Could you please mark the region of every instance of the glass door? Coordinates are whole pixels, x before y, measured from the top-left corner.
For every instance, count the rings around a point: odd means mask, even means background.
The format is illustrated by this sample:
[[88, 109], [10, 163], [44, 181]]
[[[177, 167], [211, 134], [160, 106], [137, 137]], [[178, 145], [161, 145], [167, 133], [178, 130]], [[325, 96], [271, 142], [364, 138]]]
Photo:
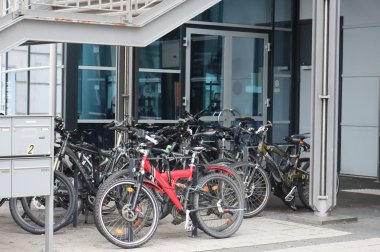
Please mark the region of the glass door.
[[187, 83], [189, 83], [186, 88], [189, 92], [187, 99], [190, 102], [187, 107], [187, 110], [194, 114], [195, 114], [204, 109], [205, 109], [203, 116], [213, 116], [217, 115], [223, 106], [224, 63], [224, 46], [225, 40], [224, 36], [209, 34], [192, 34], [190, 38], [191, 48], [189, 60], [190, 76]]
[[267, 34], [259, 34], [236, 32], [209, 30], [188, 28], [186, 37], [188, 44], [186, 55], [186, 109], [194, 114], [205, 108], [203, 120], [212, 121], [217, 121], [220, 113], [223, 109], [231, 109], [235, 110], [242, 116], [247, 116], [252, 117], [257, 121], [267, 121], [267, 80], [268, 58], [265, 46], [268, 42], [268, 38]]

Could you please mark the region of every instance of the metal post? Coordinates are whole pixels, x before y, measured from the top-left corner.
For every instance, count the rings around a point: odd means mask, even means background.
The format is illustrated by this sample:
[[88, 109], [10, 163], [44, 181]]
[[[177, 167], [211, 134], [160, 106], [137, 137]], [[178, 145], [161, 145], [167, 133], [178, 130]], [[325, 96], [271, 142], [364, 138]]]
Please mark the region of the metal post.
[[[54, 214], [53, 209], [54, 201], [53, 203], [54, 195], [54, 171], [51, 171], [50, 180], [50, 194], [46, 198], [46, 205], [45, 224], [46, 222], [45, 229], [45, 251], [48, 252], [53, 251], [53, 231], [54, 233], [53, 224]], [[57, 45], [53, 43], [50, 47], [50, 97], [49, 101], [50, 115], [54, 117], [56, 114], [56, 90], [57, 70], [56, 66], [57, 58]], [[52, 167], [54, 167], [54, 160], [52, 157]], [[50, 154], [54, 156], [54, 148]], [[53, 137], [54, 140], [54, 130], [53, 133], [52, 131]]]
[[312, 162], [310, 193], [310, 204], [312, 205], [316, 215], [323, 217], [329, 215], [336, 203], [337, 151], [338, 114], [339, 64], [339, 32], [340, 0], [313, 0], [313, 33], [312, 62], [312, 147], [311, 164]]

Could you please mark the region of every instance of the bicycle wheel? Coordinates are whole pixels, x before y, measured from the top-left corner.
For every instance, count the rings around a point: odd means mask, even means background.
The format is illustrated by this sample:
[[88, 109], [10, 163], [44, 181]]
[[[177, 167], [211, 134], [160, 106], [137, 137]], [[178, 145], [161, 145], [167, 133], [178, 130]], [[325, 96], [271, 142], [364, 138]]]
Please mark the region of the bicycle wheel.
[[136, 209], [131, 209], [131, 204], [136, 194], [135, 181], [123, 178], [110, 182], [99, 190], [95, 202], [95, 211], [94, 209], [96, 227], [101, 234], [111, 243], [122, 248], [135, 248], [144, 244], [150, 240], [154, 234], [158, 226], [159, 216], [158, 206], [155, 197], [147, 187], [143, 185], [137, 197]]
[[[309, 196], [310, 198], [309, 192], [310, 190], [309, 179], [305, 179], [298, 182], [297, 187], [298, 195], [301, 202], [304, 206], [304, 207], [309, 209], [312, 210], [312, 209], [309, 203]], [[301, 170], [307, 173], [308, 176], [310, 173], [310, 159], [308, 158], [301, 158], [299, 161], [299, 166]]]
[[[54, 206], [53, 204], [54, 212], [54, 225], [57, 230], [66, 226], [72, 222], [73, 218], [74, 209], [74, 205], [77, 201], [76, 195], [72, 183], [63, 173], [56, 171], [54, 173]], [[32, 221], [41, 227], [45, 226], [45, 196], [37, 196], [35, 197], [27, 197], [21, 198], [21, 202], [25, 212]]]
[[240, 176], [244, 186], [244, 193], [245, 203], [244, 218], [250, 218], [255, 216], [261, 213], [265, 208], [268, 202], [271, 188], [269, 179], [265, 171], [261, 168], [252, 163], [246, 162], [241, 162], [232, 166], [231, 169], [234, 169]]
[[[300, 181], [297, 186], [298, 193], [300, 200], [305, 207], [311, 210], [312, 210], [312, 208], [309, 203], [310, 193], [309, 195], [310, 188], [309, 184], [309, 180], [305, 181]], [[300, 158], [299, 162], [299, 166], [301, 170], [305, 171], [309, 176], [310, 172], [310, 158]], [[336, 176], [336, 195], [337, 195], [339, 191], [340, 183], [339, 175], [337, 173]]]
[[[171, 211], [173, 205], [171, 201], [166, 197], [158, 192], [154, 190], [152, 190], [155, 196], [158, 201], [159, 212], [160, 214], [160, 219], [162, 219], [169, 215]], [[101, 186], [102, 188], [104, 185], [108, 185], [111, 181], [122, 178], [127, 178], [131, 175], [130, 174], [129, 170], [125, 169], [114, 172], [110, 175]], [[129, 178], [131, 179], [133, 179], [134, 178]]]
[[[40, 235], [45, 233], [45, 227], [42, 227], [38, 225], [33, 221], [29, 218], [29, 217], [25, 212], [21, 202], [21, 198], [13, 198], [9, 199], [9, 207], [11, 215], [14, 220], [18, 226], [19, 226], [26, 231], [32, 234]], [[54, 224], [53, 228], [54, 232], [61, 228]]]
[[211, 173], [212, 172], [216, 173], [220, 173], [228, 175], [239, 187], [240, 191], [243, 192], [244, 190], [244, 185], [242, 180], [240, 176], [234, 168], [231, 167], [235, 164], [231, 163], [229, 164], [225, 161], [219, 161], [221, 162], [216, 162], [212, 164], [206, 164], [205, 167], [204, 171], [207, 173]]
[[227, 175], [219, 173], [211, 173], [200, 179], [197, 187], [202, 189], [201, 191], [194, 194], [194, 205], [195, 217], [201, 230], [202, 230], [207, 234], [215, 238], [226, 238], [234, 234], [238, 230], [242, 223], [244, 208], [244, 200], [238, 185], [230, 178]]
[[236, 117], [237, 118], [241, 117], [241, 114], [235, 109], [224, 109], [219, 113], [218, 118], [218, 124], [222, 126], [229, 127], [233, 125], [236, 121]]

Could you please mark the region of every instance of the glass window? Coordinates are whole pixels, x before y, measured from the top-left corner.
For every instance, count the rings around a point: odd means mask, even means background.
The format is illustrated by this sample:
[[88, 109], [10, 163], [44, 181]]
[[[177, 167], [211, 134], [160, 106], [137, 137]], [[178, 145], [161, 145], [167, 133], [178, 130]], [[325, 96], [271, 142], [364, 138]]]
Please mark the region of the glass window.
[[192, 34], [191, 39], [191, 53], [190, 76], [190, 113], [195, 114], [204, 109], [206, 109], [202, 115], [206, 116], [210, 116], [214, 115], [222, 109], [223, 109], [223, 98], [224, 74], [223, 70], [224, 63], [223, 59], [224, 49], [224, 36], [216, 35]]
[[293, 0], [275, 0], [275, 27], [291, 28], [292, 22], [291, 23], [292, 13], [292, 4]]
[[87, 44], [83, 44], [79, 61], [79, 65], [84, 66], [96, 66], [111, 67], [115, 67], [116, 65], [116, 48], [115, 46], [93, 45]]
[[288, 77], [284, 76], [279, 76], [275, 75], [274, 77], [273, 92], [273, 120], [276, 121], [290, 121], [291, 95], [292, 95], [291, 91], [292, 87], [291, 82], [291, 78], [289, 75]]
[[274, 54], [273, 99], [273, 119], [274, 123], [273, 130], [273, 134], [272, 138], [273, 142], [282, 142], [282, 137], [289, 135], [291, 118], [292, 100], [292, 88], [293, 90], [291, 70], [292, 58], [292, 31], [282, 31], [274, 30]]
[[78, 129], [81, 130], [90, 130], [92, 133], [89, 135], [85, 136], [84, 142], [93, 143], [97, 146], [101, 148], [111, 148], [114, 144], [115, 135], [114, 130], [105, 129], [103, 126], [106, 125], [103, 123], [79, 123], [78, 125]]
[[225, 0], [205, 11], [193, 19], [193, 21], [203, 21], [208, 22], [227, 23], [234, 24], [251, 25], [266, 26], [270, 26], [271, 22], [271, 1], [265, 0]]
[[78, 119], [115, 119], [115, 106], [116, 84], [116, 78], [115, 71], [101, 70], [81, 70], [80, 68], [78, 75], [79, 75], [78, 90]]
[[139, 119], [160, 120], [172, 120], [178, 118], [181, 105], [181, 98], [179, 78], [179, 73], [162, 73], [140, 72], [138, 80], [138, 113]]
[[8, 64], [7, 69], [23, 68], [27, 68], [28, 66], [28, 46], [20, 46], [8, 52]]
[[50, 87], [49, 83], [50, 69], [43, 69], [41, 70], [31, 70], [30, 73], [30, 114], [48, 114], [50, 109], [49, 107]]
[[137, 90], [138, 88], [137, 101], [138, 119], [143, 120], [174, 120], [178, 118], [181, 107], [181, 86], [179, 81], [180, 77], [180, 29], [178, 28], [144, 48], [139, 48], [137, 52], [138, 56], [138, 64], [139, 72], [137, 82]]
[[264, 85], [263, 81], [264, 57], [264, 39], [255, 38], [233, 37], [232, 42], [232, 83], [231, 98], [232, 108], [240, 112], [242, 116], [263, 116], [263, 99]]
[[181, 30], [177, 29], [161, 38], [144, 48], [139, 49], [139, 68], [158, 69], [179, 69], [180, 65], [180, 43], [179, 39]]
[[7, 97], [6, 95], [7, 103], [7, 115], [27, 115], [28, 96], [27, 79], [27, 71], [20, 71], [18, 72], [11, 72], [7, 73]]
[[274, 74], [290, 74], [291, 72], [292, 54], [292, 32], [288, 31], [274, 31]]

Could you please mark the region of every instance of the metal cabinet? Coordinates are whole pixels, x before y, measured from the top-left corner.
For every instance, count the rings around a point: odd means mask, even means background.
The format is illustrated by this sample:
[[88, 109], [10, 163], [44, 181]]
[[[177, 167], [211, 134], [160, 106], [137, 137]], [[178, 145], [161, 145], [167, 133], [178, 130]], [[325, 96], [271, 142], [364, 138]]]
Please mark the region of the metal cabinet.
[[11, 188], [12, 192], [12, 197], [20, 197], [42, 195], [49, 195], [50, 191], [50, 174], [52, 163], [51, 158], [25, 158], [19, 159], [12, 160], [12, 184]]
[[50, 191], [53, 157], [53, 119], [49, 116], [16, 116], [12, 117], [4, 116], [0, 116], [0, 198], [9, 197], [20, 197], [49, 195]]

